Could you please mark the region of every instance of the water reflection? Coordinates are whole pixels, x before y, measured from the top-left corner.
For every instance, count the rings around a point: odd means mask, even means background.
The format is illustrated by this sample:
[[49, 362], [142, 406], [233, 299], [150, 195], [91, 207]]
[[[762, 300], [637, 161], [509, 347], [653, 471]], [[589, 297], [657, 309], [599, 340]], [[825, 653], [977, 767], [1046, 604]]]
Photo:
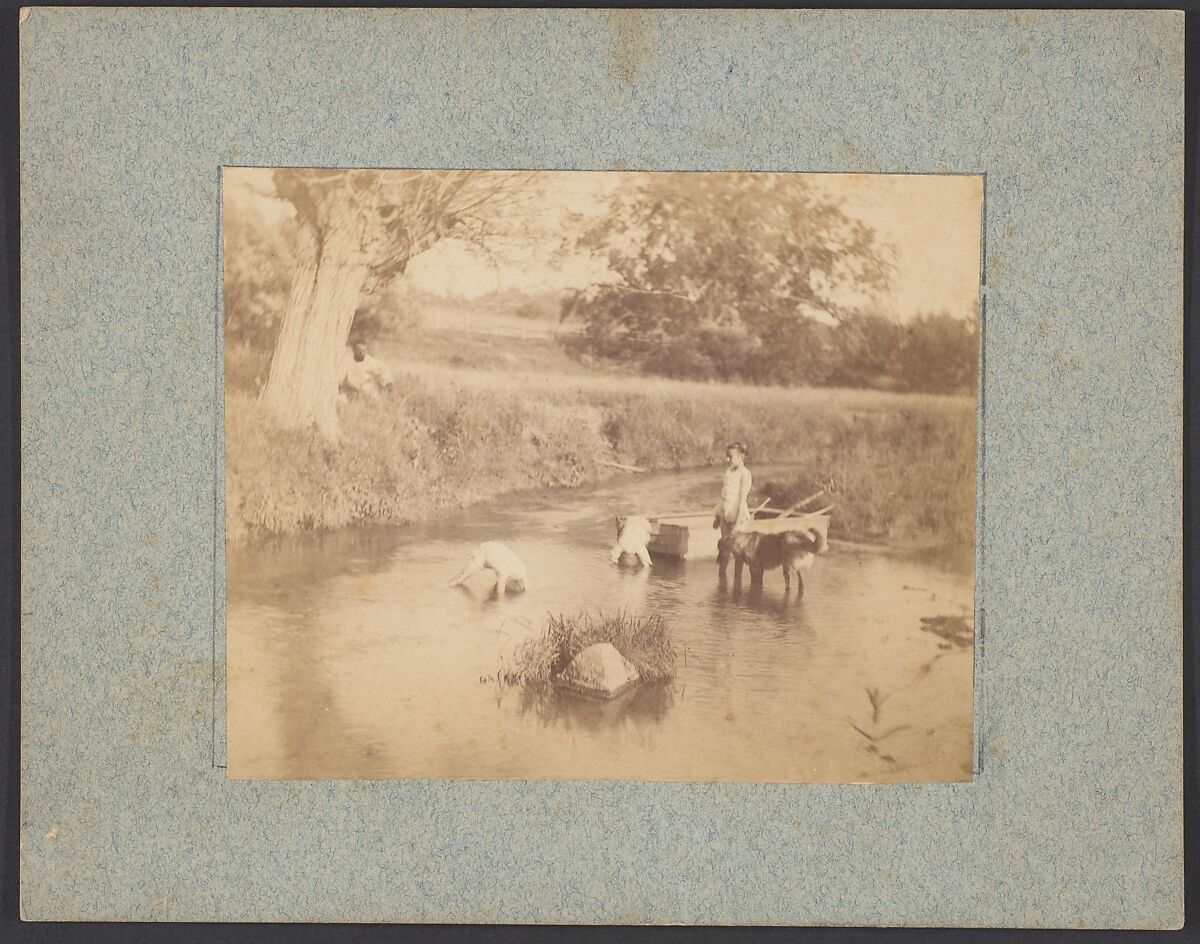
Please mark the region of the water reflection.
[[635, 686], [613, 700], [601, 700], [562, 689], [552, 685], [531, 687], [521, 690], [518, 696], [519, 709], [522, 715], [534, 714], [543, 726], [560, 726], [568, 730], [578, 728], [593, 732], [620, 724], [643, 725], [663, 721], [675, 699], [677, 687], [672, 681]]
[[744, 584], [726, 579], [719, 579], [712, 596], [714, 609], [731, 608], [735, 612], [747, 613], [751, 612], [770, 618], [779, 626], [785, 628], [803, 621], [803, 616], [796, 611], [802, 605], [804, 597], [794, 589], [778, 588], [767, 589], [762, 586], [754, 586], [748, 582]]

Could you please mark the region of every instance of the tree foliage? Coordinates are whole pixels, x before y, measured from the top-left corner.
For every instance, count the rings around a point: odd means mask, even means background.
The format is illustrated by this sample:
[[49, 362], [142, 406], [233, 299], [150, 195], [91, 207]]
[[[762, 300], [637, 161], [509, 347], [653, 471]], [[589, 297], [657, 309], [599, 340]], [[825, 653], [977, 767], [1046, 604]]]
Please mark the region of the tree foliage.
[[787, 385], [828, 385], [936, 392], [968, 391], [976, 385], [979, 344], [978, 311], [934, 313], [902, 322], [874, 313], [872, 299], [887, 289], [891, 272], [889, 253], [869, 227], [850, 217], [802, 176], [766, 174], [641, 174], [614, 193], [606, 214], [586, 229], [572, 247], [604, 257], [613, 277], [566, 296], [561, 318], [580, 323], [582, 331], [564, 341], [578, 357], [616, 362], [641, 371], [670, 377]]
[[857, 313], [844, 319], [831, 334], [831, 363], [836, 365], [827, 382], [835, 386], [881, 388], [909, 392], [956, 393], [974, 391], [978, 377], [979, 339], [978, 318], [971, 312], [965, 317], [955, 317], [946, 312], [920, 314], [905, 323], [874, 314]]
[[906, 390], [946, 393], [975, 389], [978, 381], [980, 346], [979, 322], [977, 317], [954, 318], [945, 313], [922, 315], [905, 325], [903, 341], [896, 349], [893, 373], [899, 379], [898, 388]]
[[844, 300], [852, 293], [870, 293], [886, 287], [890, 269], [885, 250], [869, 227], [845, 214], [836, 203], [820, 195], [806, 179], [790, 174], [645, 174], [614, 194], [607, 214], [582, 234], [578, 247], [604, 255], [614, 278], [570, 295], [563, 304], [563, 318], [582, 321], [583, 333], [572, 342], [578, 352], [621, 361], [652, 373], [767, 383], [823, 383], [831, 376], [829, 326], [848, 318], [854, 310]]
[[350, 248], [356, 260], [368, 269], [364, 290], [371, 293], [405, 272], [409, 260], [450, 235], [480, 243], [495, 233], [497, 220], [505, 206], [512, 206], [521, 195], [520, 174], [506, 172], [450, 171], [331, 170], [286, 168], [273, 171], [276, 196], [294, 205], [298, 227], [313, 230], [323, 244], [336, 229], [349, 228], [355, 237]]
[[273, 347], [287, 302], [293, 273], [296, 229], [291, 218], [278, 225], [268, 225], [256, 214], [235, 203], [227, 207], [223, 217], [224, 247], [224, 325], [227, 342], [247, 344], [257, 348]]

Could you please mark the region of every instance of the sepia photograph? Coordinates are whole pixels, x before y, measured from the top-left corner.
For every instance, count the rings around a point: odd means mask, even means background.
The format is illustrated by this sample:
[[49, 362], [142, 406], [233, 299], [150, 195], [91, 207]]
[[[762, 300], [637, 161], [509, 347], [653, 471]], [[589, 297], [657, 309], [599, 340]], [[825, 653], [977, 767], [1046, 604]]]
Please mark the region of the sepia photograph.
[[975, 585], [984, 179], [978, 175], [440, 170], [224, 167], [222, 178], [227, 777], [238, 779], [546, 779], [786, 783], [928, 783], [972, 780], [974, 752]]

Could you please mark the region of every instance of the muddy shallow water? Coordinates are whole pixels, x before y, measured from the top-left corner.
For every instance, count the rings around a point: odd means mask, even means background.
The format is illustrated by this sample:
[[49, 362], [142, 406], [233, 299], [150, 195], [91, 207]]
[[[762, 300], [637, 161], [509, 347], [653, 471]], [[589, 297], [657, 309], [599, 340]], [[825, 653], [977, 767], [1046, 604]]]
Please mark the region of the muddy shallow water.
[[[359, 529], [290, 538], [227, 555], [228, 775], [239, 778], [419, 777], [799, 781], [926, 781], [970, 779], [972, 744], [972, 650], [969, 637], [932, 631], [922, 618], [971, 615], [973, 589], [970, 561], [833, 542], [809, 574], [805, 596], [785, 595], [781, 573], [768, 571], [762, 591], [719, 584], [714, 561], [656, 562], [650, 572], [606, 561], [616, 513], [669, 513], [711, 506], [720, 470], [621, 477], [596, 488], [523, 493], [424, 525]], [[547, 613], [622, 609], [667, 618], [678, 654], [677, 678], [669, 685], [643, 686], [608, 704], [567, 695], [536, 698], [481, 682], [522, 639], [540, 630]], [[477, 543], [503, 539], [525, 560], [531, 577], [528, 592], [498, 599], [482, 575], [458, 590], [445, 586]]]

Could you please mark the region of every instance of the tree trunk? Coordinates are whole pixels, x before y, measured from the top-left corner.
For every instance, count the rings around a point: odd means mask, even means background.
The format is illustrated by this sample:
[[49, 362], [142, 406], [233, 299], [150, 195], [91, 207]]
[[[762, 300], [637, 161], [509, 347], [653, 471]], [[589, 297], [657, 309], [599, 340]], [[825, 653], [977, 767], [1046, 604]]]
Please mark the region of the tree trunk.
[[361, 226], [341, 207], [336, 207], [323, 227], [313, 223], [303, 223], [295, 277], [261, 400], [285, 427], [297, 428], [314, 425], [331, 440], [338, 440], [337, 395], [345, 347], [369, 267], [362, 248]]
[[[456, 213], [469, 211], [497, 193], [497, 187], [462, 198], [461, 191], [474, 177], [473, 173], [418, 175], [407, 174], [393, 187], [374, 170], [344, 172], [287, 168], [274, 171], [276, 194], [294, 205], [300, 233], [294, 280], [273, 355], [269, 376], [260, 398], [284, 427], [301, 428], [313, 425], [333, 441], [339, 437], [337, 395], [345, 349], [354, 316], [368, 279], [374, 286], [402, 274], [410, 258], [437, 242], [458, 222]], [[457, 195], [464, 200], [456, 211], [452, 203]]]

